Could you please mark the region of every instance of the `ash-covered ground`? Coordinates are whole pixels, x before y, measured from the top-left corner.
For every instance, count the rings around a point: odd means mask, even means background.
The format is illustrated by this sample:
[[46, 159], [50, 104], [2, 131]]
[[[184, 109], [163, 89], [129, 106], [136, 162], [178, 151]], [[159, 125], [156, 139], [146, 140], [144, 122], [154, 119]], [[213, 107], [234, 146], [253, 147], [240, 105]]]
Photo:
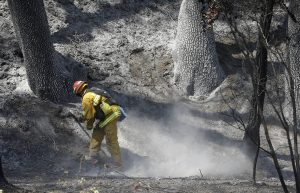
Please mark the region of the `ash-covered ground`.
[[[82, 126], [73, 119], [70, 113], [80, 113], [80, 102], [63, 105], [59, 105], [40, 100], [33, 95], [27, 85], [22, 53], [16, 40], [6, 0], [0, 0], [0, 103], [1, 149], [4, 169], [9, 181], [20, 187], [37, 192], [205, 192], [282, 192], [272, 161], [268, 156], [262, 153], [259, 159], [258, 174], [258, 185], [251, 185], [251, 161], [240, 148], [242, 143], [243, 132], [235, 127], [239, 126], [230, 114], [232, 108], [236, 108], [238, 115], [246, 119], [249, 114], [249, 100], [251, 96], [251, 84], [248, 75], [244, 73], [248, 67], [242, 62], [241, 53], [228, 33], [228, 27], [221, 21], [217, 21], [214, 26], [220, 62], [228, 76], [221, 86], [217, 89], [204, 101], [191, 101], [180, 99], [172, 85], [172, 76], [173, 62], [171, 56], [176, 30], [180, 1], [176, 0], [131, 0], [127, 1], [105, 0], [50, 0], [45, 3], [54, 46], [64, 62], [81, 64], [88, 68], [88, 79], [92, 86], [106, 89], [123, 105], [128, 114], [128, 118], [119, 124], [119, 137], [125, 168], [124, 173], [113, 176], [97, 169], [86, 166], [82, 158], [88, 149], [88, 138], [82, 130]], [[273, 116], [269, 114], [268, 119], [274, 144], [279, 153], [279, 160], [292, 191], [294, 183], [284, 133]], [[103, 160], [108, 160], [105, 144], [102, 153]]]

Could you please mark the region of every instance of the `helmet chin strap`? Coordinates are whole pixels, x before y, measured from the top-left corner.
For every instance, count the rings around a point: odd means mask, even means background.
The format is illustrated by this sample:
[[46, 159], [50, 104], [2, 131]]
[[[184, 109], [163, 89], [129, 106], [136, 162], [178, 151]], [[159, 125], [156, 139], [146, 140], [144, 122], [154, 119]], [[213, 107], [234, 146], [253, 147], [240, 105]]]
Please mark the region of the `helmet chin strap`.
[[82, 93], [81, 91], [81, 97], [82, 97], [86, 94], [87, 90], [87, 89], [86, 87]]

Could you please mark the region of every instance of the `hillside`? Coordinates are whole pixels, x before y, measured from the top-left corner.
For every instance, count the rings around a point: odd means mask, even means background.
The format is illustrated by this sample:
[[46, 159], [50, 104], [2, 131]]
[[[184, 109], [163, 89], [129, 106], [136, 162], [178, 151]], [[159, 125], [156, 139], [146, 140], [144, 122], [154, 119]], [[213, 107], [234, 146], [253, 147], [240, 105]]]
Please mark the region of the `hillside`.
[[[220, 62], [227, 75], [225, 81], [206, 100], [194, 101], [180, 98], [172, 85], [173, 62], [171, 56], [176, 30], [180, 0], [130, 0], [124, 1], [102, 0], [46, 0], [45, 4], [53, 42], [61, 61], [69, 64], [78, 63], [86, 67], [88, 71], [88, 80], [92, 86], [105, 89], [124, 106], [129, 117], [119, 124], [119, 138], [125, 170], [122, 175], [112, 176], [85, 165], [82, 160], [88, 149], [88, 138], [70, 113], [79, 114], [81, 110], [80, 101], [59, 105], [46, 101], [42, 101], [34, 96], [27, 85], [22, 53], [16, 40], [6, 0], [0, 0], [0, 123], [1, 129], [0, 138], [4, 169], [9, 181], [20, 187], [37, 192], [109, 192], [265, 192], [282, 192], [272, 160], [266, 155], [262, 153], [259, 159], [258, 178], [259, 184], [254, 186], [251, 182], [251, 162], [240, 148], [244, 132], [234, 127], [238, 125], [230, 115], [232, 107], [236, 107], [239, 115], [246, 119], [249, 114], [249, 101], [252, 89], [249, 76], [244, 73], [246, 67], [241, 62], [241, 53], [228, 32], [228, 28], [223, 21], [216, 21], [214, 28]], [[294, 183], [285, 140], [285, 134], [270, 112], [267, 120], [272, 130], [272, 139], [280, 154], [280, 162], [284, 170], [284, 174], [292, 191]], [[110, 160], [105, 145], [102, 154], [104, 160]], [[282, 22], [279, 15], [278, 23]]]

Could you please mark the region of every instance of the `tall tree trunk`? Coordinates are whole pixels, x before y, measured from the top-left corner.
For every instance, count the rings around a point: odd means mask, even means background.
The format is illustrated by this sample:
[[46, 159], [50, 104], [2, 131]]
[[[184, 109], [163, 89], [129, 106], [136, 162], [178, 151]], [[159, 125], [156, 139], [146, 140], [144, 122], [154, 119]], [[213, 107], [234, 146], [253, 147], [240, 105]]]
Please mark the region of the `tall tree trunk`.
[[174, 73], [175, 83], [178, 87], [181, 93], [181, 94], [191, 96], [201, 96], [206, 95], [220, 84], [224, 77], [224, 73], [219, 64], [218, 57], [216, 50], [214, 36], [212, 29], [205, 30], [202, 20], [201, 12], [204, 5], [200, 0], [183, 0], [180, 9], [177, 31], [176, 44], [173, 52], [174, 68]]
[[250, 122], [246, 128], [244, 136], [244, 140], [245, 144], [249, 147], [250, 152], [249, 152], [251, 156], [256, 154], [254, 165], [254, 172], [255, 170], [256, 164], [260, 143], [260, 134], [261, 116], [259, 112], [263, 112], [264, 103], [266, 87], [267, 77], [267, 62], [268, 56], [267, 45], [266, 45], [269, 40], [269, 34], [273, 12], [274, 0], [265, 0], [263, 4], [263, 11], [260, 18], [259, 25], [259, 29], [257, 45], [256, 51], [256, 62], [253, 67], [252, 82], [253, 88], [252, 105], [252, 109]]
[[289, 88], [287, 94], [291, 96], [288, 97], [291, 100], [293, 121], [293, 129], [294, 135], [293, 142], [294, 140], [293, 148], [294, 146], [295, 166], [295, 170], [296, 176], [295, 174], [296, 187], [297, 193], [300, 193], [300, 165], [299, 161], [298, 138], [298, 134], [299, 128], [298, 128], [300, 117], [299, 119], [300, 111], [300, 66], [299, 68], [300, 60], [300, 12], [299, 14], [300, 8], [300, 0], [290, 0], [290, 12], [293, 14], [295, 21], [290, 17], [288, 23], [288, 35], [290, 39], [288, 46], [288, 64], [289, 70], [288, 68], [290, 80], [289, 83]]
[[34, 94], [43, 99], [47, 99], [56, 102], [68, 100], [71, 95], [71, 87], [73, 80], [72, 74], [62, 73], [62, 68], [55, 64], [55, 51], [50, 38], [50, 32], [43, 0], [8, 0], [8, 4], [10, 9], [13, 22], [18, 40], [21, 46], [25, 59], [27, 76], [29, 85]]
[[291, 13], [296, 17], [297, 23], [295, 23], [289, 16], [288, 27], [288, 34], [290, 39], [288, 47], [288, 53], [289, 65], [292, 76], [294, 80], [294, 83], [295, 87], [293, 92], [295, 93], [296, 106], [297, 110], [298, 118], [299, 121], [300, 110], [299, 112], [300, 106], [300, 65], [299, 67], [300, 61], [300, 10], [300, 4], [299, 0], [290, 0], [290, 9]]

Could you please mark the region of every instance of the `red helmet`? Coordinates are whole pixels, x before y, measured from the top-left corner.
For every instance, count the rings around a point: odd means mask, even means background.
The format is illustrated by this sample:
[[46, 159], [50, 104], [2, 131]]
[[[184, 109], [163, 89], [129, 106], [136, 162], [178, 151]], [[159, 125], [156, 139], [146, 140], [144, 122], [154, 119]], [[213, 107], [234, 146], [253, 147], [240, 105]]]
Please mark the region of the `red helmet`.
[[79, 96], [80, 96], [82, 92], [86, 89], [88, 85], [87, 82], [83, 81], [75, 81], [73, 85], [73, 90], [74, 94], [78, 95]]

